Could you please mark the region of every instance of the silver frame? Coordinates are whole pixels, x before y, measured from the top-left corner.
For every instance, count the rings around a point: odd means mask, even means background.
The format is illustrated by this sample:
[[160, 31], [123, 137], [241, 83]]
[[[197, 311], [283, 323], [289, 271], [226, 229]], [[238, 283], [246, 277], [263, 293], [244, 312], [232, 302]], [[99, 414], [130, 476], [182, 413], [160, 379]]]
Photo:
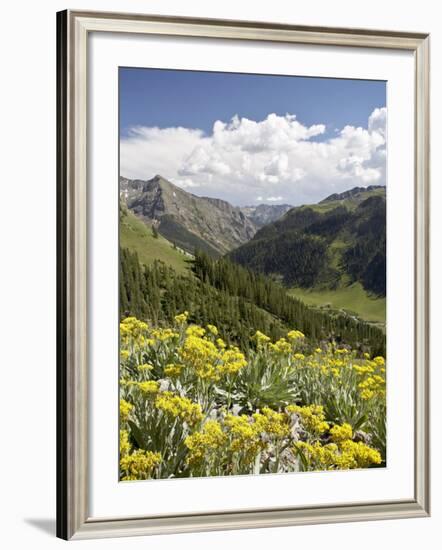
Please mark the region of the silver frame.
[[[297, 26], [246, 21], [217, 20], [115, 13], [65, 11], [57, 13], [57, 110], [58, 114], [57, 137], [57, 178], [58, 182], [57, 205], [58, 296], [57, 351], [57, 536], [64, 539], [77, 539], [279, 526], [428, 516], [430, 504], [429, 433], [429, 34]], [[414, 53], [415, 67], [415, 405], [415, 483], [413, 499], [387, 502], [353, 503], [319, 506], [232, 511], [166, 516], [95, 519], [89, 516], [87, 503], [88, 495], [87, 279], [87, 180], [86, 176], [87, 84], [87, 60], [88, 34], [93, 31], [249, 40], [407, 50]]]

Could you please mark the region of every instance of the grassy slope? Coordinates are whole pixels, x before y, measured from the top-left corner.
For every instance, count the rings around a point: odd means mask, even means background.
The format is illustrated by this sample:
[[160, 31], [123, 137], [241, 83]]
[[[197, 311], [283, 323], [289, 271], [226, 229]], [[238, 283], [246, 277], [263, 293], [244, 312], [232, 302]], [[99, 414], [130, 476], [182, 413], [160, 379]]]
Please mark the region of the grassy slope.
[[[337, 310], [342, 309], [349, 313], [353, 313], [363, 320], [384, 325], [386, 321], [386, 297], [379, 298], [370, 296], [359, 283], [348, 284], [348, 276], [342, 275], [337, 289], [309, 289], [293, 288], [289, 292], [309, 305], [315, 307], [327, 307]], [[368, 196], [384, 196], [384, 190], [380, 189], [352, 198], [348, 198], [343, 201], [330, 201], [307, 207], [319, 212], [324, 213], [344, 204], [350, 210], [354, 210], [362, 200]], [[331, 259], [331, 266], [335, 268], [339, 266], [343, 252], [349, 243], [336, 238], [330, 245]]]
[[365, 192], [362, 192], [357, 195], [353, 197], [349, 197], [345, 199], [329, 201], [319, 203], [315, 204], [302, 206], [301, 208], [310, 208], [318, 212], [323, 213], [327, 212], [336, 208], [340, 206], [346, 206], [350, 210], [355, 210], [361, 202], [369, 197], [376, 196], [385, 196], [385, 189], [383, 188], [381, 189], [376, 189]]
[[354, 283], [348, 286], [343, 286], [335, 290], [323, 290], [294, 288], [290, 290], [290, 294], [302, 300], [308, 305], [319, 307], [329, 307], [333, 309], [343, 309], [350, 313], [352, 312], [362, 319], [371, 322], [385, 324], [386, 298], [374, 298], [368, 295], [360, 283]]
[[[172, 244], [159, 234], [157, 239], [153, 237], [151, 227], [137, 218], [134, 214], [129, 211], [122, 216], [120, 223], [120, 246], [137, 252], [141, 264], [148, 265], [152, 264], [154, 260], [160, 260], [180, 274], [189, 275], [193, 281], [193, 275], [190, 269], [190, 262], [191, 256], [183, 252], [178, 249], [174, 249]], [[290, 329], [279, 319], [267, 311], [253, 304], [256, 309], [262, 313], [272, 322], [276, 323], [282, 330]], [[220, 292], [212, 286], [214, 292]]]
[[120, 244], [123, 248], [127, 248], [138, 253], [139, 259], [142, 264], [148, 265], [152, 264], [154, 260], [160, 260], [176, 270], [179, 274], [188, 272], [189, 260], [188, 256], [176, 249], [174, 249], [172, 244], [160, 235], [156, 238], [153, 237], [151, 228], [141, 221], [133, 213], [129, 212], [122, 217], [120, 224]]

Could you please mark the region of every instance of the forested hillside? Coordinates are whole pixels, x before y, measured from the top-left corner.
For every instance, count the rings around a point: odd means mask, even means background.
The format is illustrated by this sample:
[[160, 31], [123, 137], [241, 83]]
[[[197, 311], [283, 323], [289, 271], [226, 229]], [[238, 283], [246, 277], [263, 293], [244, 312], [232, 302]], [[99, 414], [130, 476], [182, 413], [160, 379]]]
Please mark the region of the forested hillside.
[[300, 330], [306, 334], [312, 346], [322, 341], [334, 341], [347, 344], [360, 351], [369, 351], [373, 354], [383, 354], [385, 350], [385, 336], [380, 329], [345, 315], [323, 313], [305, 306], [300, 300], [289, 296], [282, 286], [261, 275], [233, 263], [226, 259], [214, 260], [204, 253], [197, 253], [193, 264], [193, 275], [181, 275], [164, 263], [156, 262], [151, 266], [142, 266], [136, 253], [122, 248], [120, 262], [120, 310], [122, 319], [130, 314], [157, 324], [172, 323], [175, 315], [187, 310], [191, 321], [200, 324], [213, 324], [217, 326], [221, 335], [226, 341], [240, 345], [243, 349], [250, 346], [251, 336], [258, 330], [276, 339], [292, 328]]
[[385, 296], [386, 290], [386, 211], [385, 188], [373, 187], [366, 189], [358, 188], [339, 195], [333, 195], [317, 205], [304, 206], [291, 209], [279, 220], [265, 226], [257, 232], [253, 239], [229, 253], [228, 258], [255, 271], [280, 279], [288, 287], [334, 289], [359, 281], [367, 292], [377, 296]]

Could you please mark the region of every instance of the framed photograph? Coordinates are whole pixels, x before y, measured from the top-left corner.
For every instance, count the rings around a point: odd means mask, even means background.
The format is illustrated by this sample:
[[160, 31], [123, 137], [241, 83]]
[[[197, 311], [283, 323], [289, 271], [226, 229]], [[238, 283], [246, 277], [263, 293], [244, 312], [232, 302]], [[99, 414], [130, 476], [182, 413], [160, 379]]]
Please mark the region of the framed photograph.
[[65, 11], [57, 14], [58, 60], [58, 229], [58, 448], [57, 535], [65, 539], [140, 535], [428, 516], [429, 510], [428, 212], [429, 208], [429, 36], [424, 34], [126, 14]]

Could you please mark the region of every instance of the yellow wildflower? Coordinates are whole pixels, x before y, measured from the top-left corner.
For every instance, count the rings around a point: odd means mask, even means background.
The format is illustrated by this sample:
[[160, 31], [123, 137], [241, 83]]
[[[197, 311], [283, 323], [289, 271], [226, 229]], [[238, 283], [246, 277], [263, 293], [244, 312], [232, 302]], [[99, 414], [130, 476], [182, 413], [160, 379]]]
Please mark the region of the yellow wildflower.
[[184, 368], [183, 365], [175, 364], [168, 364], [165, 368], [163, 373], [167, 376], [172, 377], [172, 378], [179, 377], [181, 373], [183, 368]]
[[208, 331], [215, 336], [219, 335], [218, 334], [218, 330], [216, 326], [209, 324], [207, 326]]
[[148, 327], [147, 323], [143, 322], [132, 316], [133, 317], [128, 317], [123, 320], [120, 324], [120, 335], [123, 339], [129, 337], [137, 338], [146, 331], [147, 331]]
[[264, 433], [280, 438], [288, 436], [290, 432], [290, 428], [287, 417], [282, 413], [278, 413], [267, 407], [263, 407], [262, 413], [254, 413], [253, 416], [257, 432]]
[[297, 330], [293, 330], [289, 332], [288, 332], [287, 336], [290, 340], [294, 341], [298, 340], [306, 338], [305, 337], [305, 336], [301, 331]]
[[146, 363], [145, 364], [141, 364], [137, 366], [137, 368], [138, 370], [143, 372], [144, 371], [150, 371], [154, 369], [153, 365]]
[[269, 337], [258, 330], [255, 334], [253, 338], [255, 339], [258, 345], [259, 346], [263, 345], [271, 341], [270, 337]]
[[235, 416], [230, 414], [225, 417], [224, 424], [228, 428], [231, 438], [230, 451], [235, 452], [243, 452], [251, 461], [265, 446], [256, 425], [251, 418], [246, 415]]
[[140, 382], [137, 384], [142, 393], [148, 395], [148, 396], [155, 395], [158, 393], [159, 389], [159, 383], [156, 381], [150, 380], [148, 381]]
[[176, 323], [179, 324], [183, 324], [187, 321], [189, 314], [189, 312], [188, 311], [184, 311], [184, 312], [174, 317]]
[[152, 331], [152, 335], [156, 340], [161, 342], [165, 341], [179, 337], [178, 333], [169, 328], [160, 328]]
[[154, 471], [161, 461], [161, 454], [157, 452], [147, 451], [142, 449], [138, 449], [130, 454], [123, 455], [120, 460], [120, 466], [122, 473], [121, 479], [125, 481], [130, 480], [142, 480], [151, 478]]
[[204, 425], [200, 432], [196, 432], [186, 438], [184, 442], [186, 446], [189, 450], [189, 454], [186, 460], [187, 464], [194, 464], [208, 458], [207, 455], [212, 455], [211, 458], [215, 458], [217, 450], [224, 445], [227, 439], [226, 435], [223, 431], [219, 422], [212, 420], [208, 420]]
[[120, 430], [120, 456], [122, 456], [127, 455], [130, 451], [131, 446], [129, 440], [129, 434], [127, 430]]
[[270, 344], [270, 348], [274, 351], [278, 353], [284, 354], [285, 353], [289, 353], [292, 351], [292, 347], [290, 343], [284, 338], [282, 338], [273, 344]]
[[292, 414], [297, 414], [299, 417], [306, 431], [313, 435], [318, 436], [325, 432], [329, 429], [329, 425], [325, 420], [325, 418], [323, 406], [317, 405], [304, 406], [290, 405], [286, 408], [287, 413]]
[[203, 337], [206, 331], [203, 328], [196, 325], [190, 325], [186, 330], [186, 335], [190, 337], [199, 337], [199, 338]]
[[219, 337], [216, 341], [217, 346], [221, 349], [225, 349], [226, 347], [226, 345], [224, 341], [220, 338]]
[[[356, 442], [349, 440], [347, 440], [342, 442], [340, 447], [342, 451], [342, 460], [345, 460], [347, 468], [365, 468], [373, 464], [380, 464], [382, 460], [379, 451], [368, 446], [361, 442]], [[341, 467], [343, 465], [338, 463]]]
[[304, 442], [298, 442], [293, 446], [293, 450], [302, 454], [309, 464], [309, 469], [318, 470], [330, 470], [334, 469], [343, 470], [359, 468], [365, 468], [373, 464], [381, 464], [381, 455], [377, 450], [370, 447], [361, 442], [356, 443], [350, 440], [344, 440], [337, 444], [333, 443], [323, 445], [317, 441], [312, 444]]
[[215, 365], [215, 364], [219, 358], [218, 351], [214, 343], [206, 339], [200, 337], [194, 334], [188, 335], [180, 351], [180, 356], [184, 363], [185, 363], [195, 370], [195, 371], [200, 378], [204, 379], [219, 380], [219, 373]]
[[201, 407], [198, 403], [193, 403], [190, 399], [176, 395], [169, 391], [166, 391], [159, 394], [156, 399], [155, 404], [156, 408], [171, 416], [176, 418], [178, 417], [190, 425], [194, 425], [202, 420], [203, 416]]
[[242, 354], [237, 347], [233, 347], [225, 351], [221, 356], [221, 363], [219, 366], [219, 371], [224, 374], [235, 374], [247, 365], [247, 362], [243, 354]]
[[121, 422], [123, 422], [127, 421], [134, 406], [130, 403], [124, 399], [120, 399], [120, 408], [119, 406], [120, 412], [120, 416]]
[[368, 400], [372, 399], [375, 395], [375, 392], [371, 390], [367, 389], [363, 389], [360, 394], [361, 398], [364, 400]]
[[332, 441], [336, 443], [349, 439], [351, 440], [353, 437], [353, 431], [351, 425], [347, 423], [341, 425], [336, 425], [331, 428], [330, 432]]

